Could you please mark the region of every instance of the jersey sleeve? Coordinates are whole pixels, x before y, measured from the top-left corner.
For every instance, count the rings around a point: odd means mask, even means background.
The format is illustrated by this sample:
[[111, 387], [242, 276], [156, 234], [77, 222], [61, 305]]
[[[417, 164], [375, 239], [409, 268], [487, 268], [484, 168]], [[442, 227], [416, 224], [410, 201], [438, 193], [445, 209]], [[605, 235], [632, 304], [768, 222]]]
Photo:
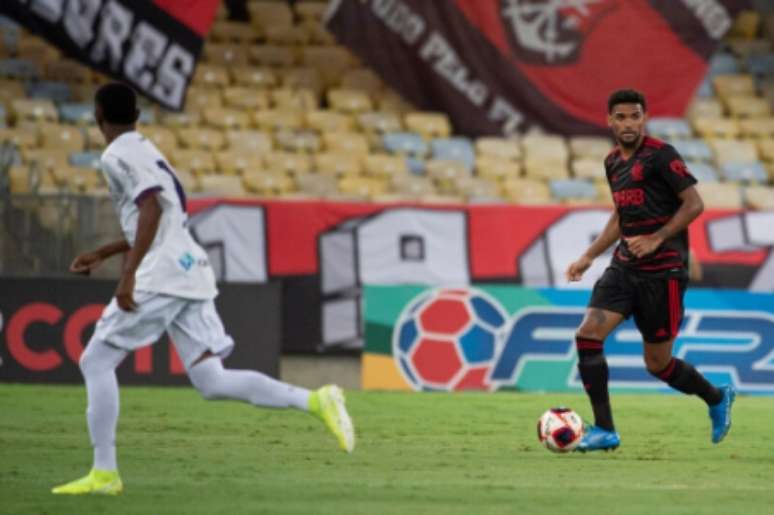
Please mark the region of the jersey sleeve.
[[665, 181], [675, 193], [679, 193], [691, 186], [695, 185], [697, 181], [693, 175], [691, 174], [682, 158], [675, 148], [670, 145], [667, 145], [659, 150], [659, 172]]
[[107, 176], [108, 181], [118, 185], [123, 195], [133, 202], [137, 203], [145, 196], [153, 192], [161, 190], [162, 186], [156, 177], [151, 173], [141, 167], [134, 166], [121, 157], [113, 155], [109, 155], [102, 158], [102, 167], [104, 172]]

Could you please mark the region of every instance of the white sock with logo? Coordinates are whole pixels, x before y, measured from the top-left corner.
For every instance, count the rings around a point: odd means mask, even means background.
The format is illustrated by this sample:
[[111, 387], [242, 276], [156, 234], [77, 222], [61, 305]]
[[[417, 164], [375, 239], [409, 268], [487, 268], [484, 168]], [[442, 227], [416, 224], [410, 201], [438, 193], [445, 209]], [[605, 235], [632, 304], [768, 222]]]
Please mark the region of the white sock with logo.
[[87, 347], [80, 359], [80, 368], [84, 377], [88, 398], [87, 421], [94, 452], [93, 468], [101, 470], [117, 470], [115, 439], [116, 429], [119, 412], [119, 398], [118, 385], [115, 370], [128, 353], [97, 340], [92, 340]]
[[284, 408], [293, 407], [304, 411], [308, 410], [309, 390], [279, 381], [259, 372], [248, 370], [239, 370], [225, 369], [220, 359], [212, 356], [192, 366], [188, 371], [189, 379], [206, 400], [224, 399], [239, 400], [261, 407]]

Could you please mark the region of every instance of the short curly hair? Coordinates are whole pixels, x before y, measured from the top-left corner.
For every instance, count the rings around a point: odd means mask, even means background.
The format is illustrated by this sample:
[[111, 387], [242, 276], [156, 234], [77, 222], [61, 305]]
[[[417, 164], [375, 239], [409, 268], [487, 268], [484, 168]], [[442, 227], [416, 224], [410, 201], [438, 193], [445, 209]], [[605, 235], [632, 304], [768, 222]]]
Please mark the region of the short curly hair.
[[119, 125], [128, 125], [136, 123], [139, 116], [139, 111], [137, 107], [137, 96], [133, 89], [127, 85], [119, 82], [111, 82], [100, 87], [95, 95], [95, 103], [101, 107], [103, 118], [109, 123]]
[[625, 103], [636, 104], [640, 104], [645, 113], [647, 110], [647, 103], [644, 94], [634, 89], [621, 89], [613, 92], [608, 99], [608, 114], [612, 113], [613, 108], [617, 105]]

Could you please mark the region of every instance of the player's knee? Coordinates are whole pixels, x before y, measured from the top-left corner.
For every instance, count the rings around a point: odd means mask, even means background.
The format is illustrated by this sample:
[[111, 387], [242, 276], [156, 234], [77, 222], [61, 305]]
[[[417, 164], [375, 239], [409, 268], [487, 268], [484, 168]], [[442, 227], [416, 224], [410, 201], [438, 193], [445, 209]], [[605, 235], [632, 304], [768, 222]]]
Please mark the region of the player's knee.
[[672, 356], [664, 357], [656, 355], [651, 355], [645, 354], [644, 359], [646, 368], [650, 374], [658, 377], [664, 370], [668, 366]]
[[193, 386], [197, 389], [204, 400], [216, 400], [222, 398], [220, 390], [220, 368], [218, 363], [210, 362], [194, 365], [189, 372], [189, 377]]

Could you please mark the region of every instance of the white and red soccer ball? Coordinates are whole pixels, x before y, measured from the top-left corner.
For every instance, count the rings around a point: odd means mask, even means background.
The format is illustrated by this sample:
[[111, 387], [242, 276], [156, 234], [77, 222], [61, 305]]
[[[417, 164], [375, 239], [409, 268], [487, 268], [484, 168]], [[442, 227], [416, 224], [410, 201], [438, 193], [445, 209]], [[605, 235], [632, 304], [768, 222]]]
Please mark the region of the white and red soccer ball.
[[452, 289], [443, 287], [421, 295], [410, 302], [398, 318], [393, 335], [393, 354], [397, 367], [405, 379], [414, 389], [428, 391], [491, 390], [495, 387], [489, 382], [489, 374], [502, 349], [504, 333], [507, 328], [509, 318], [505, 310], [497, 301], [476, 288]]
[[578, 445], [582, 439], [584, 427], [581, 417], [571, 409], [564, 407], [548, 409], [540, 418], [537, 425], [538, 438], [543, 445], [552, 452], [563, 453], [573, 451]]

